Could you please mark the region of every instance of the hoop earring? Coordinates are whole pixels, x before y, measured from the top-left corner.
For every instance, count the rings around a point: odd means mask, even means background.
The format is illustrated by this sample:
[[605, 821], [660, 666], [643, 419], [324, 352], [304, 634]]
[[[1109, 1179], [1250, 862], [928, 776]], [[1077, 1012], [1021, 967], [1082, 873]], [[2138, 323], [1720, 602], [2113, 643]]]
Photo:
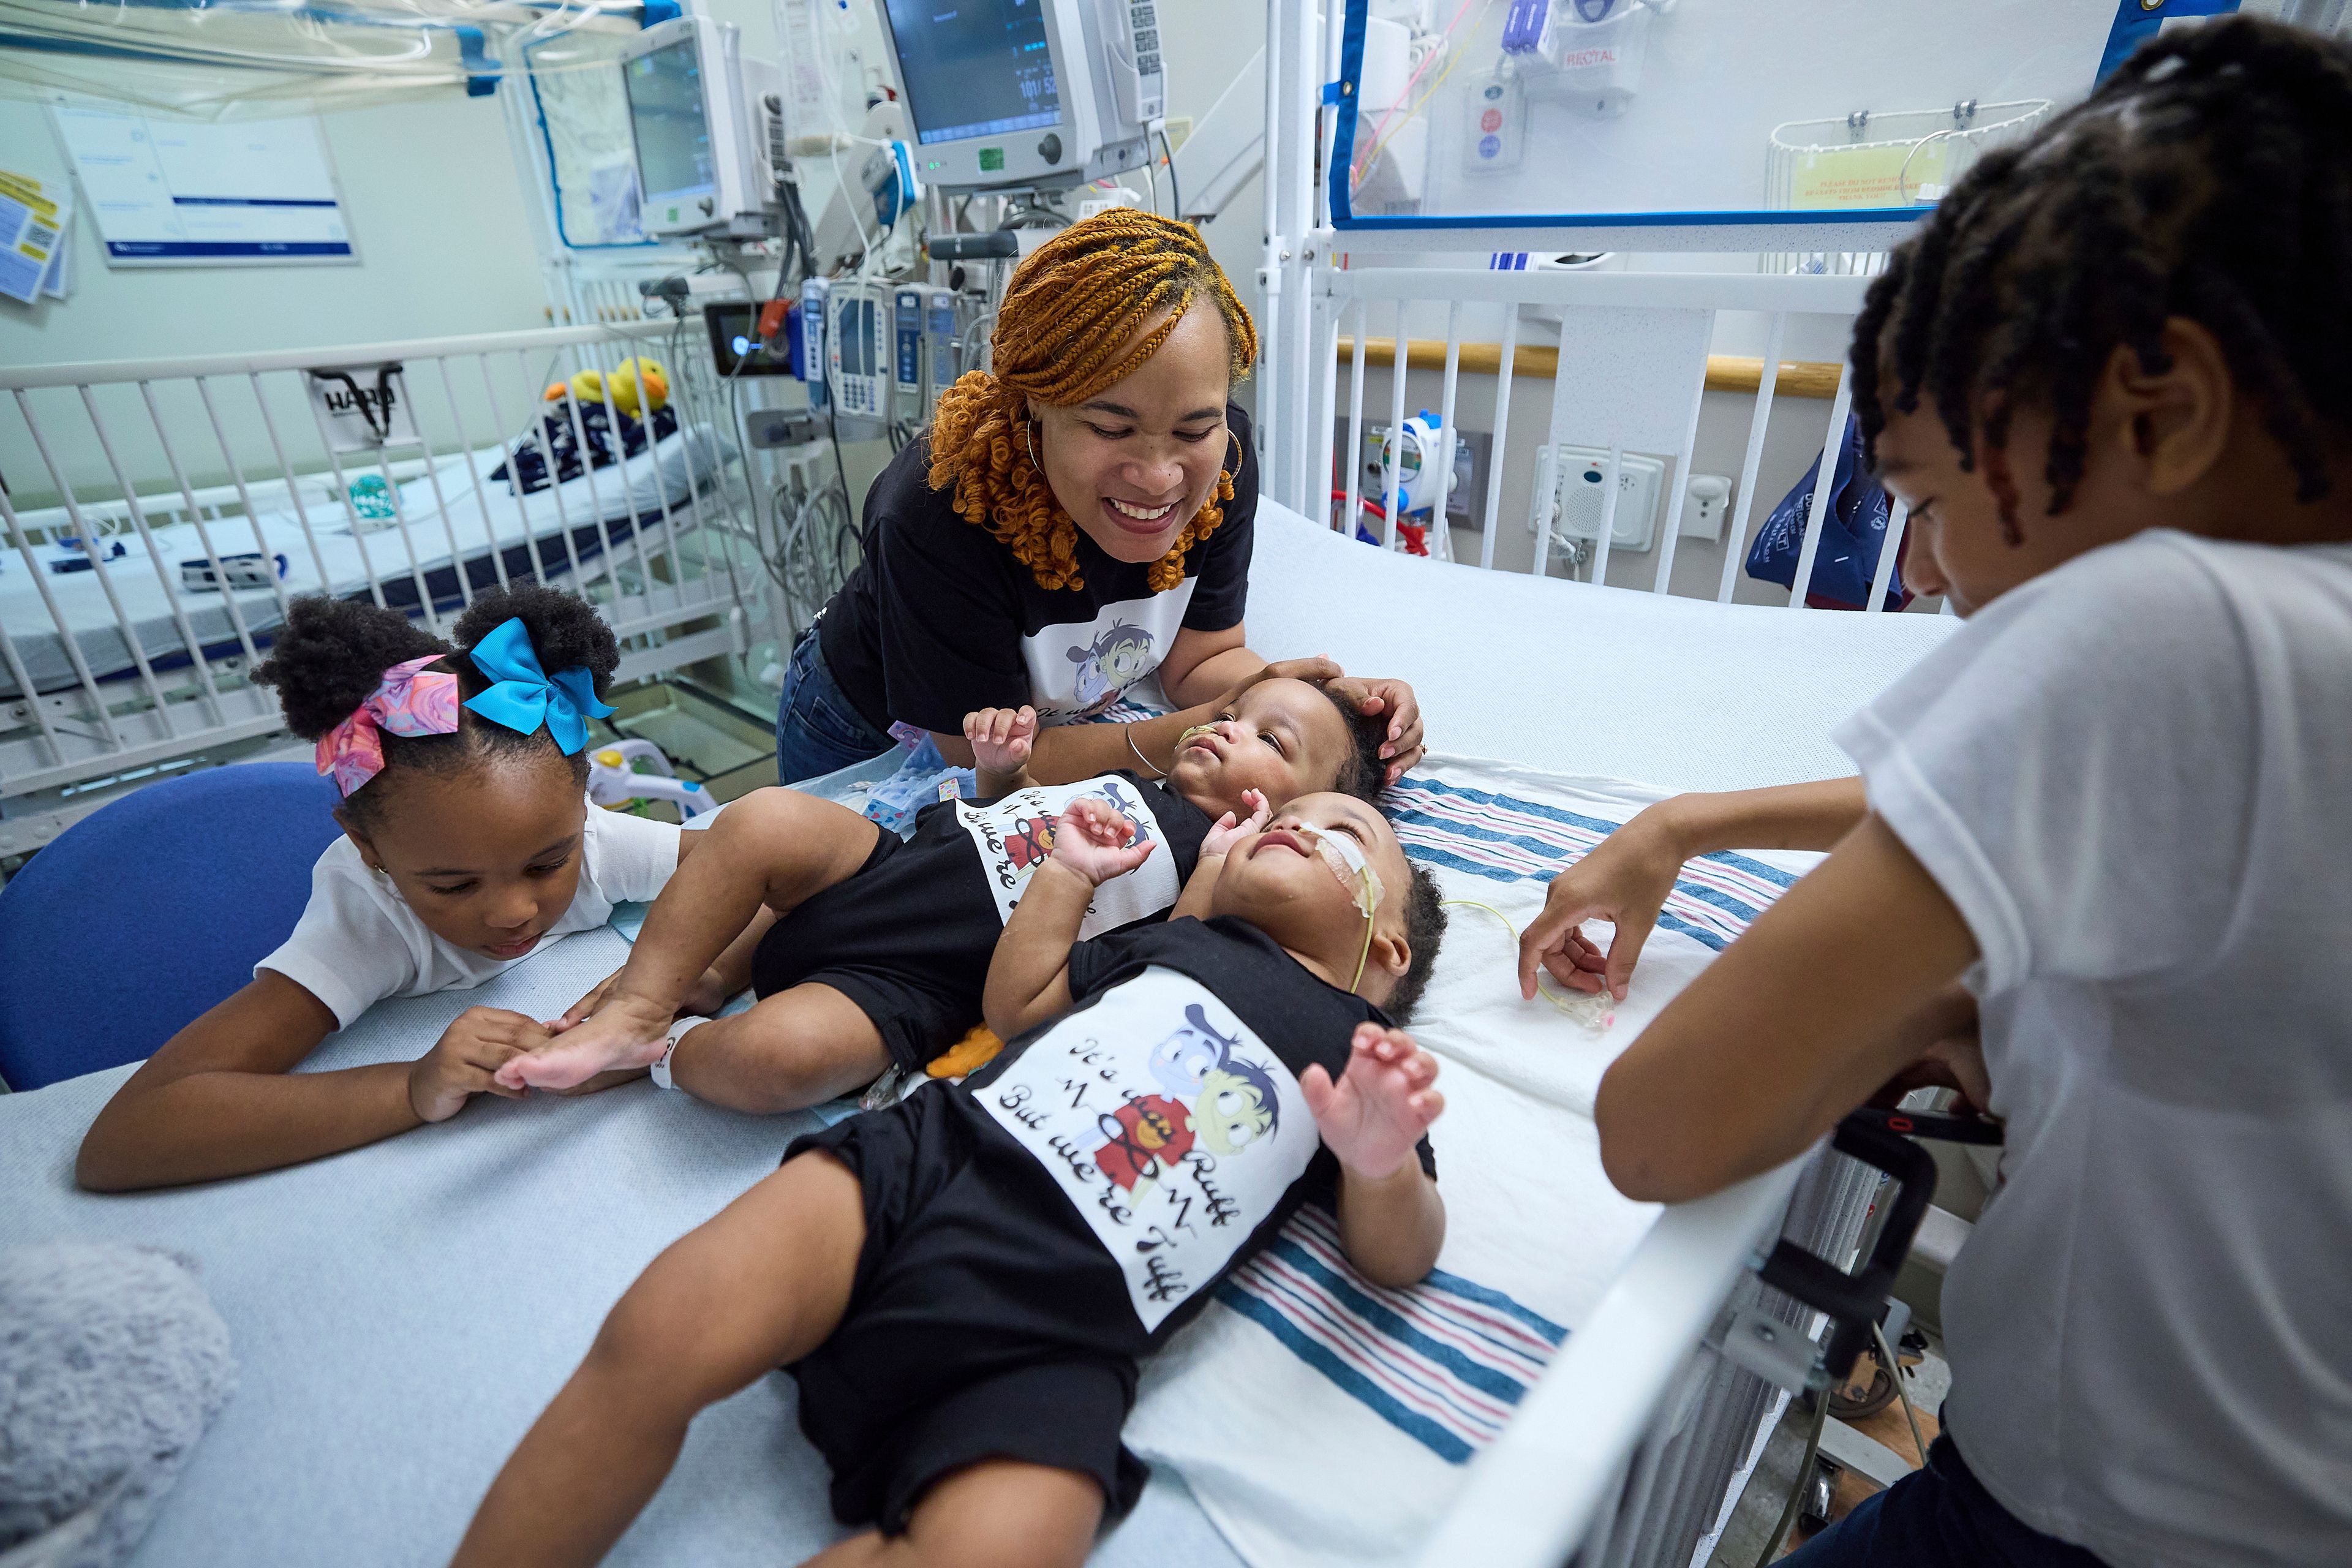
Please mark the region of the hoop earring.
[[1237, 432], [1233, 431], [1229, 426], [1228, 432], [1229, 439], [1232, 445], [1234, 456], [1233, 468], [1229, 471], [1231, 476], [1237, 476], [1244, 457]]
[[1024, 444], [1034, 469], [1042, 476], [1043, 469], [1034, 451], [1033, 435], [1034, 420], [1024, 420]]

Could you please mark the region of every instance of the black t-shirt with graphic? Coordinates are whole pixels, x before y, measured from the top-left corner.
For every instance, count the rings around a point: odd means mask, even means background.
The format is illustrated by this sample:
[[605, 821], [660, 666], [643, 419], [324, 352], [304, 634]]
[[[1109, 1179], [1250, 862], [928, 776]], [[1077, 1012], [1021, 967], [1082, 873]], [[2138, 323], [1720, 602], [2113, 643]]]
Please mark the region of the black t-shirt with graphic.
[[946, 801], [922, 809], [912, 835], [856, 874], [796, 905], [763, 939], [753, 964], [753, 986], [763, 996], [835, 966], [918, 976], [929, 988], [968, 996], [975, 1010], [1003, 926], [1052, 847], [1055, 823], [1073, 800], [1090, 797], [1107, 800], [1129, 820], [1139, 842], [1157, 846], [1139, 868], [1099, 887], [1081, 931], [1087, 938], [1161, 916], [1174, 905], [1214, 819], [1163, 782], [1140, 780], [1131, 772], [1113, 772], [1066, 784], [1031, 786], [989, 802]]
[[[1066, 1281], [1070, 1311], [1044, 1300], [1019, 1304], [1031, 1321], [1054, 1323], [1054, 1338], [1074, 1350], [1137, 1356], [1150, 1352], [1198, 1311], [1223, 1277], [1267, 1242], [1304, 1201], [1335, 1202], [1339, 1165], [1323, 1144], [1297, 1079], [1312, 1063], [1342, 1076], [1359, 1024], [1389, 1021], [1379, 1008], [1318, 978], [1257, 928], [1233, 918], [1185, 919], [1146, 925], [1076, 945], [1068, 967], [1076, 1008], [1014, 1042], [929, 1112], [952, 1109], [971, 1141], [966, 1176], [986, 1188], [964, 1202], [992, 1214], [991, 1236], [968, 1239], [974, 1289], [996, 1294], [1045, 1279]], [[1002, 1247], [1007, 1268], [989, 1271], [983, 1252]], [[1417, 1147], [1424, 1169], [1435, 1173], [1427, 1139]]]
[[951, 492], [930, 489], [929, 437], [910, 441], [877, 479], [865, 500], [864, 561], [831, 602], [819, 626], [821, 651], [845, 696], [877, 729], [899, 721], [942, 733], [959, 733], [964, 715], [978, 709], [1033, 704], [1050, 724], [1098, 712], [1161, 663], [1181, 627], [1220, 632], [1243, 621], [1259, 487], [1250, 423], [1239, 406], [1227, 405], [1226, 420], [1240, 447], [1234, 496], [1217, 530], [1186, 553], [1182, 584], [1157, 595], [1148, 585], [1149, 564], [1115, 562], [1080, 529], [1076, 545], [1084, 588], [1046, 591], [993, 533], [954, 511]]

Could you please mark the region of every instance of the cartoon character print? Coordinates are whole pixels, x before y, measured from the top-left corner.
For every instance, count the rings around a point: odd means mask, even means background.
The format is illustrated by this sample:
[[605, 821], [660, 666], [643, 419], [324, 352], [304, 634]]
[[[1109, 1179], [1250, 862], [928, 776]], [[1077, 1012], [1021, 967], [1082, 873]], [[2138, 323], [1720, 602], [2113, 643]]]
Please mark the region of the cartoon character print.
[[1055, 824], [1052, 818], [1023, 817], [1014, 820], [1004, 842], [1006, 858], [1015, 873], [1025, 877], [1050, 856], [1055, 836]]
[[1102, 1174], [1139, 1198], [1164, 1172], [1174, 1172], [1195, 1145], [1220, 1158], [1236, 1155], [1276, 1130], [1280, 1114], [1279, 1094], [1266, 1068], [1234, 1054], [1239, 1039], [1218, 1033], [1197, 1004], [1184, 1008], [1185, 1024], [1153, 1047], [1146, 1066], [1166, 1094], [1138, 1097], [1098, 1121], [1107, 1141], [1093, 1158]]
[[1076, 694], [1080, 706], [1079, 716], [1090, 716], [1112, 704], [1126, 688], [1156, 668], [1153, 636], [1148, 629], [1116, 620], [1087, 647], [1067, 649], [1066, 658], [1078, 667]]

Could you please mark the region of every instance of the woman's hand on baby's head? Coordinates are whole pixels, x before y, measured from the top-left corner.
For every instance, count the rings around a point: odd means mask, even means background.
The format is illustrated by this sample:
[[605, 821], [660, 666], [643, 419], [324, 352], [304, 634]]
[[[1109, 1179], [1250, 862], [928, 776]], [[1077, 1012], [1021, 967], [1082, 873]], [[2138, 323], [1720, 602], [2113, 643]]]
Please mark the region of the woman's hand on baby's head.
[[1377, 1182], [1395, 1174], [1413, 1154], [1414, 1146], [1444, 1109], [1444, 1096], [1434, 1088], [1437, 1062], [1405, 1033], [1366, 1021], [1354, 1032], [1349, 1062], [1336, 1084], [1319, 1064], [1309, 1067], [1299, 1078], [1299, 1085], [1325, 1144], [1352, 1174]]
[[455, 1115], [471, 1097], [483, 1091], [518, 1099], [523, 1090], [499, 1081], [498, 1073], [515, 1058], [546, 1043], [551, 1037], [548, 1028], [539, 1021], [506, 1010], [478, 1006], [467, 1009], [447, 1028], [435, 1046], [411, 1067], [407, 1087], [410, 1106], [424, 1122], [438, 1122]]
[[1386, 763], [1384, 784], [1392, 784], [1424, 754], [1424, 733], [1417, 698], [1409, 683], [1395, 679], [1339, 677], [1328, 681], [1328, 688], [1366, 718], [1385, 718], [1388, 731], [1379, 752]]
[[1150, 841], [1135, 844], [1136, 826], [1105, 799], [1090, 796], [1073, 800], [1057, 821], [1050, 860], [1082, 876], [1095, 886], [1141, 866], [1155, 847]]
[[963, 720], [963, 735], [972, 749], [976, 769], [995, 773], [1014, 773], [1025, 766], [1030, 757], [1038, 725], [1034, 708], [1025, 705], [1018, 709], [992, 708], [968, 713]]
[[1241, 838], [1264, 830], [1271, 816], [1271, 807], [1263, 792], [1252, 789], [1244, 792], [1243, 804], [1251, 812], [1247, 818], [1238, 820], [1233, 810], [1225, 812], [1204, 836], [1199, 852], [1199, 859], [1226, 856]]

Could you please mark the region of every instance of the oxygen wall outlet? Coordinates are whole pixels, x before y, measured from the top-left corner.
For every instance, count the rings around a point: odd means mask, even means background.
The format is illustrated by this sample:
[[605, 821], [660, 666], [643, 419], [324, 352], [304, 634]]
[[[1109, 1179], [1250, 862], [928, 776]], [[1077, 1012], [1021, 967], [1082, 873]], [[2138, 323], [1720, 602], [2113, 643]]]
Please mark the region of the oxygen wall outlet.
[[1716, 541], [1722, 539], [1733, 494], [1733, 481], [1725, 476], [1695, 473], [1688, 481], [1679, 532], [1682, 537]]

